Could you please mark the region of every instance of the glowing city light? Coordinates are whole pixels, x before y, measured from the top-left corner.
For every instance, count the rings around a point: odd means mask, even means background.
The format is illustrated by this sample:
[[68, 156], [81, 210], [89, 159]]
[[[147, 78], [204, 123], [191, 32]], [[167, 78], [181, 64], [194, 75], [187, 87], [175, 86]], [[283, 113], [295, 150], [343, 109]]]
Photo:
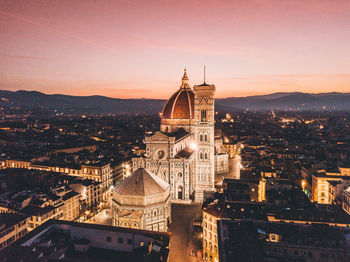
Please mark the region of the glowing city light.
[[198, 150], [198, 146], [197, 143], [193, 142], [192, 141], [189, 145], [189, 148], [193, 151], [197, 151]]

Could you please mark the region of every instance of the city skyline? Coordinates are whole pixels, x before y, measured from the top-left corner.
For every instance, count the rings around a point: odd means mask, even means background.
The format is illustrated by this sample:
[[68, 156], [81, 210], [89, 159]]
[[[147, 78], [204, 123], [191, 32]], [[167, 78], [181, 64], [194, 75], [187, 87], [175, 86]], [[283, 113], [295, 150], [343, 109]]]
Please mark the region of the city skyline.
[[0, 262], [82, 261], [177, 262], [257, 262], [264, 261], [347, 262], [350, 258], [350, 0], [58, 0], [0, 0]]
[[96, 2], [66, 1], [49, 2], [45, 1], [3, 1], [0, 6], [0, 64], [0, 89], [11, 90], [34, 90], [50, 94], [89, 95], [103, 95], [116, 98], [168, 98], [181, 83], [179, 79], [185, 66], [188, 70], [191, 85], [203, 83], [203, 64], [207, 67], [207, 82], [217, 85], [217, 98], [267, 94], [277, 92], [348, 92], [350, 84], [350, 48], [348, 44], [350, 40], [350, 4], [345, 1], [268, 1], [251, 0], [247, 1], [203, 1], [199, 6], [198, 1], [150, 1], [142, 3], [127, 1], [100, 1]]

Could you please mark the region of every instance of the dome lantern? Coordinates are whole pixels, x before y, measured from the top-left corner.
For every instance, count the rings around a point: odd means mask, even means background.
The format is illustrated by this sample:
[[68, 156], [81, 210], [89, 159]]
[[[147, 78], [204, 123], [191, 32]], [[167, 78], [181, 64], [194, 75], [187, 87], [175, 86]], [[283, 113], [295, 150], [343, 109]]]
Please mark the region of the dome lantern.
[[181, 88], [191, 88], [189, 84], [189, 79], [187, 75], [187, 71], [185, 67], [184, 71], [184, 75], [183, 75]]

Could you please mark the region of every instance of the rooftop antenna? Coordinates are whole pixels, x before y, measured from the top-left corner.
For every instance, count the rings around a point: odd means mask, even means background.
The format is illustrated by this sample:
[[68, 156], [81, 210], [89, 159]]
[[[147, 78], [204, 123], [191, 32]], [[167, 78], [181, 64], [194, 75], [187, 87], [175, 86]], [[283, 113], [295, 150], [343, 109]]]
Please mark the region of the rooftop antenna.
[[205, 64], [204, 66], [204, 84], [206, 84], [206, 80], [205, 82], [206, 78], [206, 73]]

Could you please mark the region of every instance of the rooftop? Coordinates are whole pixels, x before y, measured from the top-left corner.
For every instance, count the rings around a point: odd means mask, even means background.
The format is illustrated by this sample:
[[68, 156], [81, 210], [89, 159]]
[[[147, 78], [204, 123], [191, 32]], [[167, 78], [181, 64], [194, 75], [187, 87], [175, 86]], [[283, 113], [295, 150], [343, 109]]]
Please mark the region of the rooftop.
[[[224, 262], [229, 261], [256, 261], [320, 261], [317, 257], [321, 251], [321, 258], [328, 256], [330, 252], [335, 259], [334, 261], [348, 261], [350, 244], [349, 240], [350, 232], [349, 228], [341, 228], [331, 227], [327, 225], [309, 224], [311, 225], [299, 224], [282, 223], [259, 221], [246, 221], [242, 222], [229, 220], [222, 220], [218, 222], [219, 259]], [[288, 248], [292, 248], [298, 252], [287, 252]], [[310, 260], [310, 253], [313, 253], [312, 259]], [[323, 261], [330, 261], [326, 259]]]
[[170, 133], [162, 133], [169, 137], [175, 137], [175, 140], [178, 140], [190, 134], [182, 128], [180, 128], [180, 129], [174, 132]]
[[0, 231], [1, 231], [14, 225], [27, 218], [27, 216], [21, 214], [13, 213], [1, 213], [0, 216]]
[[135, 171], [134, 171], [132, 175], [128, 177], [118, 185], [114, 189], [115, 192], [121, 195], [144, 196], [161, 193], [165, 192], [169, 188], [169, 184], [145, 168], [141, 168]]
[[175, 158], [180, 158], [187, 159], [191, 157], [194, 152], [188, 145], [187, 147], [180, 151], [175, 155]]
[[[131, 261], [151, 261], [149, 262], [167, 261], [169, 250], [170, 233], [148, 231], [91, 224], [87, 224], [58, 220], [50, 220], [29, 233], [17, 241], [3, 252], [0, 257], [0, 262], [17, 262], [24, 261], [28, 262], [35, 261], [55, 261], [63, 258], [63, 261], [117, 261]], [[125, 243], [121, 244], [119, 239]]]

